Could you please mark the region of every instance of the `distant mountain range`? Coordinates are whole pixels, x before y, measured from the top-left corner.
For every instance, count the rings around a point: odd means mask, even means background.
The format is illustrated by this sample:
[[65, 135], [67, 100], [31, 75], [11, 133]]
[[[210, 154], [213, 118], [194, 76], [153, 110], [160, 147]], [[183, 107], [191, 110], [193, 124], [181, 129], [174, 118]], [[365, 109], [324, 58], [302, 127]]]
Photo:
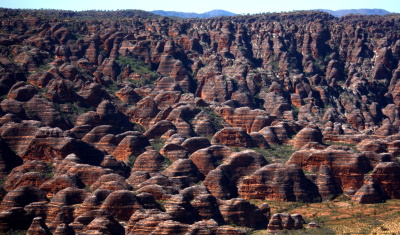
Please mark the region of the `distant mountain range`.
[[152, 11], [152, 13], [164, 16], [171, 17], [191, 18], [208, 18], [212, 17], [229, 16], [233, 16], [237, 14], [223, 10], [213, 10], [208, 12], [202, 13], [192, 13], [182, 12], [172, 11], [154, 10], [156, 11]]
[[[202, 13], [197, 13], [191, 12], [193, 13], [184, 12], [172, 11], [154, 10], [156, 11], [151, 11], [152, 13], [164, 16], [170, 17], [193, 18], [207, 18], [214, 17], [229, 16], [233, 16], [237, 14], [228, 11], [222, 10], [213, 10], [208, 12]], [[373, 15], [384, 15], [392, 13], [388, 11], [383, 9], [347, 9], [332, 11], [334, 10], [320, 9], [315, 9], [317, 10], [326, 12], [331, 14], [336, 17], [339, 17], [350, 14]]]
[[316, 9], [318, 10], [326, 12], [331, 14], [336, 17], [340, 17], [346, 15], [352, 14], [371, 15], [384, 15], [392, 13], [388, 11], [383, 9], [347, 9], [332, 11], [334, 10], [320, 9]]

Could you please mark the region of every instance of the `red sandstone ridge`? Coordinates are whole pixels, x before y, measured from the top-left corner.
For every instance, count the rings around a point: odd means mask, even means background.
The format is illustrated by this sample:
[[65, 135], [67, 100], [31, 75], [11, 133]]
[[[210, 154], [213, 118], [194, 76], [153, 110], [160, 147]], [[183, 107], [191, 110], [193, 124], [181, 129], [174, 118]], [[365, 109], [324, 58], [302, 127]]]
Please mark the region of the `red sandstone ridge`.
[[339, 18], [317, 11], [278, 13], [217, 18], [184, 20], [161, 17], [142, 11], [106, 11], [74, 12], [46, 10], [16, 10], [1, 8], [0, 13], [0, 172], [4, 184], [0, 184], [0, 234], [24, 229], [31, 234], [240, 234], [259, 229], [272, 231], [302, 229], [304, 221], [301, 215], [281, 213], [270, 215], [275, 209], [264, 203], [257, 207], [252, 200], [315, 202], [334, 199], [343, 193], [357, 203], [376, 203], [399, 198], [400, 111], [400, 17], [395, 14], [384, 16], [348, 16]]

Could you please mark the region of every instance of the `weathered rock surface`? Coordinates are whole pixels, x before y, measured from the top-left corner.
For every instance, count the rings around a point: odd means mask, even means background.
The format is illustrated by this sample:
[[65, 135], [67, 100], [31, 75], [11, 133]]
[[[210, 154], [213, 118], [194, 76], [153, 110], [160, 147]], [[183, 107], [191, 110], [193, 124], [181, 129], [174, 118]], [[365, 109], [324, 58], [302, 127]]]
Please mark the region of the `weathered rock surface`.
[[[233, 224], [250, 228], [267, 228], [272, 232], [282, 229], [301, 229], [304, 222], [300, 215], [278, 214], [271, 216], [272, 208], [265, 204], [257, 208], [245, 199], [313, 202], [333, 199], [343, 193], [359, 203], [376, 203], [399, 198], [399, 165], [396, 158], [400, 155], [400, 63], [399, 16], [395, 14], [384, 16], [351, 15], [339, 18], [317, 11], [294, 12], [184, 20], [161, 17], [142, 11], [113, 11], [71, 12], [47, 10], [17, 10], [1, 8], [0, 13], [0, 175], [4, 182], [0, 191], [0, 234], [19, 229], [28, 230], [28, 234], [186, 234], [245, 234], [244, 230], [226, 224]], [[277, 145], [290, 144], [296, 152], [289, 156]], [[272, 165], [255, 151], [274, 155]], [[277, 163], [291, 157], [286, 164]]]
[[[367, 157], [351, 151], [348, 149], [338, 146], [331, 146], [323, 150], [300, 150], [294, 153], [286, 164], [289, 165], [293, 164], [300, 167], [306, 171], [316, 173], [320, 172], [322, 167], [328, 167], [329, 170], [321, 173], [327, 177], [326, 182], [332, 181], [336, 189], [340, 192], [345, 192], [349, 190], [357, 190], [362, 186], [364, 178], [364, 174], [372, 169]], [[318, 179], [322, 180], [322, 176]], [[333, 180], [328, 179], [332, 177]]]
[[239, 195], [246, 199], [268, 199], [282, 201], [298, 201], [317, 202], [321, 200], [318, 189], [304, 174], [301, 168], [291, 165], [285, 165], [277, 163], [273, 164], [267, 165], [253, 173], [252, 175], [245, 177], [238, 187]]

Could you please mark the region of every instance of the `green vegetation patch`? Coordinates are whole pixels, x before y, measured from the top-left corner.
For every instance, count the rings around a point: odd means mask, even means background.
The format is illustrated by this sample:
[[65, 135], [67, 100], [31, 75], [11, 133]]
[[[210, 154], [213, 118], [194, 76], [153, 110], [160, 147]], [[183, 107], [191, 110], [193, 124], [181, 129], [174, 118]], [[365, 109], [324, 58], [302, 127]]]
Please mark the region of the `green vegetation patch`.
[[154, 81], [156, 80], [158, 76], [157, 72], [153, 71], [150, 66], [143, 61], [132, 57], [126, 57], [120, 56], [116, 61], [121, 67], [123, 69], [127, 66], [129, 65], [133, 73], [136, 73], [140, 75], [140, 79], [138, 80], [131, 80], [132, 83], [137, 86], [153, 85]]
[[216, 131], [223, 129], [224, 126], [223, 125], [224, 119], [220, 116], [215, 113], [210, 107], [197, 107], [201, 110], [207, 114], [210, 118], [211, 125], [213, 126]]
[[269, 149], [253, 148], [251, 149], [259, 153], [264, 156], [264, 157], [268, 162], [272, 162], [275, 160], [281, 160], [285, 162], [287, 162], [292, 154], [296, 151], [294, 150], [293, 150], [291, 145], [271, 145], [271, 148]]

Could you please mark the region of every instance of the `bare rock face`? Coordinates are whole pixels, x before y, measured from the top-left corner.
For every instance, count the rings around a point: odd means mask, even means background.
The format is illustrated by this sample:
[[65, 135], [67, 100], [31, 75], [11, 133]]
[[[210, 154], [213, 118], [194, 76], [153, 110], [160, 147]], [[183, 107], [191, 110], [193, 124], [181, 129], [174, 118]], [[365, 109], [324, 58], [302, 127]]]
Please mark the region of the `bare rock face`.
[[112, 216], [108, 216], [106, 217], [98, 217], [93, 220], [87, 225], [86, 229], [85, 229], [88, 234], [116, 234], [121, 235], [125, 234], [125, 231], [123, 226]]
[[304, 128], [299, 132], [298, 132], [293, 141], [293, 149], [298, 149], [302, 147], [306, 144], [311, 142], [315, 142], [321, 144], [322, 144], [322, 138], [323, 138], [322, 134], [318, 128]]
[[13, 151], [20, 156], [24, 154], [32, 139], [34, 138], [39, 127], [43, 125], [42, 123], [35, 121], [27, 121], [22, 123], [10, 123], [1, 127], [1, 136], [2, 138], [10, 148]]
[[148, 150], [137, 157], [134, 164], [132, 168], [132, 171], [145, 171], [151, 173], [159, 172], [162, 168], [164, 165], [164, 157], [156, 151], [154, 150]]
[[271, 232], [275, 232], [283, 229], [288, 230], [298, 229], [302, 229], [305, 223], [301, 215], [295, 214], [289, 215], [291, 214], [278, 213], [280, 214], [274, 214], [269, 222], [268, 227], [268, 231]]
[[[121, 224], [115, 220], [115, 219], [109, 212], [102, 210], [91, 210], [75, 218], [73, 222], [69, 223], [69, 228], [73, 229], [74, 233], [83, 233], [90, 229], [92, 234], [113, 234], [112, 232], [116, 232], [115, 234], [121, 234], [123, 228]], [[99, 218], [99, 220], [95, 219]]]
[[129, 135], [124, 138], [119, 144], [114, 151], [112, 155], [118, 160], [126, 162], [129, 158], [131, 156], [138, 156], [144, 152], [145, 152], [145, 147], [150, 145], [148, 139], [144, 136], [140, 134], [136, 135]]
[[10, 90], [7, 96], [8, 99], [13, 99], [18, 101], [25, 102], [31, 99], [36, 93], [37, 92], [34, 86], [30, 85], [27, 85], [23, 82], [17, 82]]
[[[39, 184], [39, 181], [44, 178], [45, 174], [50, 174], [51, 170], [49, 169], [48, 165], [43, 162], [43, 161], [38, 160], [34, 160], [32, 161], [27, 161], [22, 165], [14, 168], [10, 173], [6, 179], [4, 183], [3, 188], [8, 191], [15, 189], [17, 184], [21, 184], [28, 183], [29, 185], [29, 178], [33, 179], [32, 183], [35, 182]], [[27, 177], [28, 181], [21, 180], [21, 179], [25, 173], [41, 173], [41, 176], [37, 174], [29, 174], [24, 177]]]
[[41, 160], [45, 162], [51, 162], [58, 158], [60, 160], [65, 158], [69, 154], [73, 151], [75, 145], [72, 138], [66, 137], [62, 130], [59, 128], [42, 127], [37, 130], [34, 137], [31, 141], [25, 152], [22, 156], [23, 159], [28, 160]]
[[120, 190], [112, 193], [107, 197], [101, 207], [101, 209], [110, 212], [116, 219], [125, 221], [129, 221], [130, 218], [134, 212], [142, 207], [139, 202], [137, 198], [133, 192], [125, 190]]
[[63, 174], [64, 175], [55, 176], [51, 179], [41, 184], [39, 188], [47, 193], [47, 194], [54, 195], [61, 190], [71, 187], [78, 188], [82, 188], [85, 186], [84, 185], [80, 179], [75, 175], [71, 175]]
[[190, 202], [193, 207], [196, 215], [197, 213], [199, 217], [202, 220], [212, 219], [220, 224], [223, 223], [223, 218], [220, 212], [218, 207], [218, 203], [217, 199], [213, 196], [209, 194], [201, 194], [193, 198], [193, 201]]
[[151, 178], [149, 173], [145, 171], [133, 171], [129, 178], [125, 181], [134, 187], [137, 188], [137, 186], [141, 184], [143, 182]]
[[399, 198], [399, 194], [397, 189], [398, 185], [398, 181], [399, 179], [397, 175], [398, 173], [399, 164], [394, 162], [385, 162], [377, 165], [374, 169], [371, 175], [371, 177], [382, 189], [385, 196], [385, 197], [390, 198]]
[[247, 150], [249, 151], [245, 151], [233, 154], [214, 170], [210, 171], [207, 175], [203, 183], [211, 193], [213, 195], [218, 198], [226, 199], [231, 198], [237, 196], [238, 192], [237, 185], [245, 176], [250, 175], [259, 168], [264, 166], [267, 162], [263, 156], [253, 151]]
[[211, 143], [215, 145], [221, 144], [226, 145], [230, 147], [257, 147], [252, 138], [246, 133], [244, 129], [240, 128], [230, 127], [229, 128], [225, 128], [220, 131], [217, 132], [213, 137]]
[[185, 199], [182, 195], [178, 194], [173, 196], [167, 200], [164, 204], [166, 211], [169, 215], [171, 215], [172, 219], [179, 222], [187, 224], [191, 224], [198, 220], [199, 218], [197, 213], [194, 213], [194, 210], [191, 205], [190, 202]]
[[44, 192], [36, 187], [32, 186], [22, 186], [8, 192], [1, 202], [0, 207], [2, 211], [10, 209], [14, 207], [23, 207], [33, 202], [45, 201], [49, 201], [48, 200]]
[[386, 141], [380, 140], [367, 139], [362, 141], [358, 144], [357, 145], [357, 149], [362, 152], [373, 152], [378, 153], [387, 152], [387, 147], [388, 143]]
[[15, 207], [15, 208], [4, 210], [0, 213], [0, 230], [2, 233], [6, 233], [11, 231], [14, 230], [19, 230], [23, 229], [28, 230], [30, 226], [32, 219], [31, 217], [27, 215], [26, 211], [23, 208], [19, 207]]
[[383, 195], [384, 195], [380, 186], [372, 180], [369, 180], [355, 193], [352, 199], [352, 200], [361, 204], [378, 203], [382, 202], [384, 199]]
[[[345, 148], [332, 146], [323, 150], [300, 150], [294, 153], [286, 164], [291, 165], [292, 164], [298, 166], [307, 171], [317, 173], [322, 166], [328, 166], [333, 176], [333, 182], [335, 182], [335, 186], [338, 190], [343, 192], [357, 190], [362, 186], [364, 178], [364, 174], [371, 170], [371, 166], [368, 160], [365, 156], [353, 152]], [[352, 172], [352, 174], [348, 174], [348, 172]], [[328, 174], [327, 177], [331, 177]]]
[[220, 228], [219, 226], [217, 230], [216, 228], [216, 234], [227, 234], [242, 235], [246, 234], [246, 231], [242, 229], [230, 226], [220, 226]]
[[60, 164], [56, 167], [55, 172], [59, 174], [72, 174], [78, 176], [81, 181], [86, 185], [92, 185], [95, 181], [96, 183], [97, 179], [104, 175], [112, 173], [112, 170], [96, 166], [94, 166], [87, 164], [78, 164], [69, 162], [65, 162], [65, 163]]
[[264, 157], [260, 154], [252, 150], [245, 150], [247, 151], [243, 151], [236, 153], [234, 153], [227, 158], [223, 163], [231, 168], [233, 175], [233, 180], [237, 182], [243, 177], [249, 175], [260, 168], [267, 164], [267, 162]]
[[266, 126], [270, 125], [272, 123], [272, 119], [266, 111], [258, 109], [252, 110], [248, 107], [243, 107], [234, 109], [232, 108], [224, 107], [216, 110], [216, 112], [220, 114], [224, 119], [228, 123], [234, 127], [239, 127], [244, 129], [248, 133], [253, 132], [257, 132]]
[[187, 232], [189, 228], [190, 227], [186, 224], [181, 223], [176, 221], [171, 220], [167, 220], [159, 224], [158, 226], [153, 233], [156, 234], [183, 234]]
[[191, 154], [190, 158], [192, 161], [197, 167], [201, 173], [205, 176], [207, 176], [210, 171], [214, 169], [219, 165], [233, 153], [233, 150], [228, 147], [221, 145], [212, 145], [210, 147], [198, 150], [192, 154]]
[[42, 217], [38, 217], [34, 218], [30, 227], [27, 232], [28, 235], [50, 235], [51, 233], [44, 222], [44, 221]]
[[212, 220], [199, 221], [190, 226], [188, 233], [197, 234], [211, 234], [218, 229], [218, 223], [215, 221], [211, 219]]
[[17, 100], [8, 99], [4, 99], [0, 104], [0, 106], [3, 111], [4, 112], [13, 114], [22, 119], [26, 119], [27, 114], [26, 116], [25, 110], [23, 106], [23, 102], [15, 101]]
[[160, 138], [160, 137], [168, 131], [171, 130], [176, 130], [176, 127], [171, 122], [164, 120], [158, 122], [144, 133], [144, 135], [150, 139]]
[[47, 180], [49, 176], [42, 174], [44, 173], [34, 172], [28, 172], [23, 174], [22, 174], [18, 180], [16, 181], [15, 182], [14, 188], [16, 188], [22, 186], [33, 186], [38, 187]]
[[97, 144], [95, 145], [98, 149], [103, 151], [107, 154], [112, 154], [119, 143], [118, 139], [112, 134], [108, 134], [101, 138]]
[[182, 146], [188, 149], [190, 153], [194, 153], [196, 151], [200, 149], [209, 147], [211, 145], [209, 140], [207, 138], [203, 137], [193, 137], [185, 140], [182, 144]]
[[110, 125], [116, 127], [120, 127], [118, 128], [122, 130], [126, 129], [125, 130], [129, 129], [130, 131], [131, 126], [129, 122], [125, 122], [123, 126], [122, 123], [124, 118], [121, 112], [120, 113], [116, 106], [113, 102], [106, 100], [104, 100], [97, 106], [96, 111], [99, 115], [100, 121], [101, 124], [105, 124]]
[[61, 103], [68, 102], [73, 102], [76, 96], [76, 93], [75, 93], [73, 88], [74, 84], [73, 82], [65, 79], [59, 78], [50, 81], [48, 87], [48, 91], [43, 95], [47, 98], [48, 98], [54, 102], [63, 102]]
[[149, 127], [152, 118], [156, 117], [159, 111], [156, 104], [154, 100], [148, 97], [147, 97], [138, 102], [135, 107], [128, 110], [128, 115], [130, 119], [131, 122], [135, 122], [140, 124], [144, 126], [145, 127]]
[[174, 187], [170, 186], [163, 186], [156, 184], [148, 184], [144, 186], [143, 186], [138, 189], [138, 192], [143, 193], [147, 193], [151, 195], [157, 200], [166, 200], [172, 197], [172, 195], [176, 194], [179, 192]]
[[14, 168], [22, 164], [22, 159], [12, 151], [6, 143], [1, 137], [0, 139], [0, 176], [4, 176], [8, 173]]
[[24, 107], [27, 113], [28, 118], [30, 119], [34, 119], [42, 121], [42, 122], [48, 126], [53, 127], [58, 127], [65, 130], [70, 128], [70, 124], [66, 122], [66, 121], [63, 117], [55, 108], [53, 103], [47, 100], [36, 95], [34, 97], [24, 104]]
[[140, 96], [135, 92], [133, 88], [129, 86], [125, 86], [114, 94], [122, 101], [128, 104], [131, 104], [140, 100]]
[[[90, 125], [91, 127], [96, 126], [100, 124], [100, 117], [98, 113], [93, 111], [89, 111], [87, 112], [82, 114], [77, 117], [76, 122], [76, 126]], [[92, 130], [92, 129], [93, 128], [89, 129]], [[98, 131], [100, 130], [95, 130]], [[90, 141], [90, 138], [89, 139]]]
[[318, 188], [318, 190], [323, 200], [330, 200], [339, 195], [341, 192], [340, 188], [337, 187], [334, 180], [331, 169], [326, 165], [322, 165], [319, 170], [317, 175], [316, 184]]
[[93, 145], [98, 143], [103, 137], [109, 134], [115, 134], [115, 129], [113, 126], [109, 125], [102, 125], [94, 128], [82, 138], [82, 141]]
[[53, 234], [54, 235], [71, 235], [75, 234], [75, 231], [72, 229], [73, 228], [65, 223], [61, 223], [63, 224], [58, 225], [56, 229]]
[[103, 99], [109, 99], [109, 94], [103, 90], [101, 86], [99, 84], [95, 83], [87, 83], [89, 84], [85, 84], [77, 94], [82, 98], [84, 103], [89, 106], [95, 107], [99, 104], [100, 104]]
[[115, 191], [120, 190], [131, 190], [132, 188], [126, 181], [125, 183], [125, 178], [118, 174], [109, 174], [101, 176], [96, 182], [95, 181], [91, 187], [90, 187], [92, 191], [94, 191], [100, 189]]
[[[239, 226], [270, 231], [302, 229], [304, 221], [299, 214], [270, 214], [275, 210], [266, 204], [256, 207], [246, 199], [313, 202], [333, 199], [342, 193], [351, 197], [357, 203], [375, 203], [400, 198], [399, 165], [396, 158], [400, 156], [400, 48], [398, 16], [348, 16], [337, 19], [329, 14], [316, 11], [192, 20], [180, 20], [151, 16], [140, 11], [92, 12], [93, 20], [80, 19], [81, 13], [0, 9], [0, 177], [5, 180], [0, 190], [0, 233], [8, 233], [18, 229], [28, 230], [30, 234], [246, 234]], [[264, 156], [244, 148], [266, 149], [281, 144], [293, 145], [294, 152], [287, 164], [267, 163]], [[323, 143], [341, 143], [349, 146], [328, 146]]]
[[166, 213], [158, 210], [149, 210], [139, 209], [132, 215], [129, 221], [128, 228], [128, 234], [143, 234], [143, 235], [152, 233], [155, 229], [156, 230], [158, 225], [163, 222], [172, 219], [172, 217]]
[[199, 171], [194, 163], [189, 159], [179, 159], [171, 164], [168, 168], [163, 171], [163, 174], [168, 177], [187, 177], [187, 179], [190, 185], [196, 183], [204, 178], [203, 177], [203, 176]]
[[227, 201], [224, 201], [220, 207], [220, 210], [226, 224], [234, 224], [240, 226], [255, 228], [261, 229], [263, 228], [265, 229], [267, 225], [267, 219], [256, 206], [251, 204], [247, 201], [243, 199], [239, 198], [235, 198]]
[[201, 111], [201, 112], [197, 114], [195, 118], [191, 122], [194, 128], [194, 131], [197, 135], [202, 136], [212, 136], [215, 134], [216, 130], [216, 123], [213, 124], [213, 121], [211, 116], [205, 112], [203, 111]]
[[179, 101], [181, 94], [181, 92], [167, 91], [163, 91], [165, 92], [161, 92], [154, 97], [154, 101], [156, 102], [158, 109], [163, 110], [168, 107], [171, 106]]
[[72, 216], [74, 210], [73, 206], [82, 203], [90, 195], [86, 190], [73, 188], [67, 188], [60, 191], [56, 194], [54, 196], [48, 205], [48, 207], [46, 219], [46, 223], [52, 231], [60, 224], [64, 222], [73, 222], [73, 214]]
[[171, 161], [173, 162], [178, 160], [181, 159], [187, 159], [189, 154], [189, 152], [187, 148], [181, 145], [176, 144], [172, 143], [166, 143], [162, 149], [160, 150], [160, 154], [167, 158]]
[[267, 199], [283, 201], [301, 201], [316, 202], [321, 200], [318, 189], [310, 180], [306, 178], [301, 168], [291, 165], [285, 165], [277, 163], [267, 165], [256, 171], [252, 175], [245, 177], [238, 187], [239, 195], [246, 199]]

